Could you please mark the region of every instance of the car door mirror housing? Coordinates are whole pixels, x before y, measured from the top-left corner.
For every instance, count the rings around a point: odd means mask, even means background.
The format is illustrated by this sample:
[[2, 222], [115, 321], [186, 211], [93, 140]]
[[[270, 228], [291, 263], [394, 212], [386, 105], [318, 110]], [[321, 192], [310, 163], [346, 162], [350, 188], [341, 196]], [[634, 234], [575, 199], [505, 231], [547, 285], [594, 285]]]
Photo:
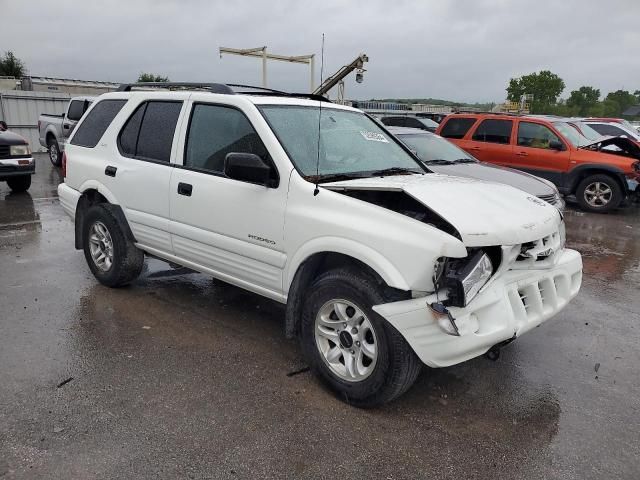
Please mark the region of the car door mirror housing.
[[225, 158], [224, 167], [224, 174], [229, 178], [250, 183], [272, 187], [277, 186], [277, 181], [274, 181], [272, 173], [273, 168], [258, 155], [250, 153], [228, 153]]
[[549, 143], [549, 148], [555, 150], [559, 151], [563, 151], [566, 149], [565, 145], [561, 142], [557, 140], [551, 140]]

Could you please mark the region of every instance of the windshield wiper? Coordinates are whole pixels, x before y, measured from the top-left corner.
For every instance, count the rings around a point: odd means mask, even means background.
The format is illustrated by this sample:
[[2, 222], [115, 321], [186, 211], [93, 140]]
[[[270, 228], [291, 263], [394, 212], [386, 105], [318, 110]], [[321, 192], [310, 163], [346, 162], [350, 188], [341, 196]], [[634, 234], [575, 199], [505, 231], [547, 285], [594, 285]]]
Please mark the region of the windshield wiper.
[[401, 174], [408, 174], [413, 173], [417, 174], [419, 173], [424, 173], [414, 169], [403, 167], [393, 167], [369, 172], [370, 176], [381, 176]]
[[422, 162], [426, 165], [451, 165], [457, 163], [454, 161], [447, 160], [441, 159], [434, 159], [430, 160], [427, 160]]
[[330, 174], [307, 176], [304, 178], [308, 181], [314, 183], [321, 183], [338, 181], [349, 180], [360, 178], [367, 176], [360, 173], [353, 172], [355, 173], [346, 173]]
[[459, 158], [454, 161], [454, 163], [477, 163], [477, 160], [470, 158]]

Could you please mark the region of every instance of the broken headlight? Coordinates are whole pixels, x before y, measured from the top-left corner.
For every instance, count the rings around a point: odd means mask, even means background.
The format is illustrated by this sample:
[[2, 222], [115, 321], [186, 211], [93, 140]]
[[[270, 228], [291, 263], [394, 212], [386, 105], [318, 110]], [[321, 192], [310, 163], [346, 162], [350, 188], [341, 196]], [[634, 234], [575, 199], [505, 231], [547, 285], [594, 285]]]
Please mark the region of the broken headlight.
[[478, 251], [473, 255], [460, 260], [454, 259], [449, 260], [445, 274], [444, 283], [448, 291], [448, 299], [446, 303], [448, 306], [465, 307], [478, 293], [481, 289], [488, 281], [493, 273], [493, 266], [490, 257], [482, 251]]

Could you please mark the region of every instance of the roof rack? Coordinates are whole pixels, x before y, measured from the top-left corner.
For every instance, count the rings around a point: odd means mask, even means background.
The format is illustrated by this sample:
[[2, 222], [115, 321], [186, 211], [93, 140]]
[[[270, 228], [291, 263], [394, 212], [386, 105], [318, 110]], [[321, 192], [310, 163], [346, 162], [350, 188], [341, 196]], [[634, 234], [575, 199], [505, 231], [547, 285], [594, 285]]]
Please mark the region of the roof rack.
[[173, 90], [203, 90], [212, 93], [233, 95], [240, 93], [254, 95], [260, 95], [290, 97], [305, 98], [319, 101], [330, 102], [330, 100], [324, 96], [310, 93], [292, 93], [268, 88], [249, 85], [239, 84], [206, 83], [192, 82], [140, 82], [142, 83], [125, 84], [121, 84], [117, 91], [130, 92], [129, 91], [159, 88]]

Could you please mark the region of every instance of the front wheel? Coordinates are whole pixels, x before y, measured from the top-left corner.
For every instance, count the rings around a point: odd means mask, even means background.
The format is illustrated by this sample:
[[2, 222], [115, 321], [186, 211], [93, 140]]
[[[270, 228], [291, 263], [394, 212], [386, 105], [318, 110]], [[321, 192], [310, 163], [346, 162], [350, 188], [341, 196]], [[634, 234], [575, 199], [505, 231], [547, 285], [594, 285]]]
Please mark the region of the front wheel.
[[24, 192], [28, 190], [31, 184], [31, 175], [26, 175], [22, 176], [12, 177], [7, 179], [7, 183], [11, 190], [15, 192]]
[[623, 198], [621, 187], [613, 177], [605, 174], [595, 174], [587, 177], [581, 181], [576, 190], [576, 198], [581, 208], [587, 211], [601, 213], [605, 213], [618, 207]]
[[410, 388], [420, 372], [421, 362], [399, 332], [370, 308], [374, 305], [390, 301], [382, 294], [382, 289], [373, 278], [348, 269], [337, 269], [321, 275], [313, 284], [303, 309], [301, 328], [301, 343], [304, 354], [310, 366], [329, 387], [348, 403], [361, 408], [373, 407], [393, 400]]
[[128, 284], [140, 275], [144, 262], [144, 253], [134, 245], [132, 241], [128, 239], [113, 210], [113, 206], [108, 204], [101, 204], [92, 207], [86, 212], [83, 228], [83, 247], [86, 260], [92, 272], [99, 282], [110, 287], [116, 287]]

